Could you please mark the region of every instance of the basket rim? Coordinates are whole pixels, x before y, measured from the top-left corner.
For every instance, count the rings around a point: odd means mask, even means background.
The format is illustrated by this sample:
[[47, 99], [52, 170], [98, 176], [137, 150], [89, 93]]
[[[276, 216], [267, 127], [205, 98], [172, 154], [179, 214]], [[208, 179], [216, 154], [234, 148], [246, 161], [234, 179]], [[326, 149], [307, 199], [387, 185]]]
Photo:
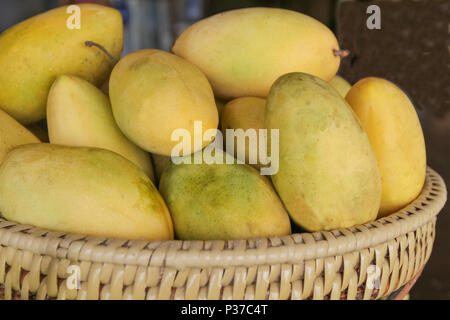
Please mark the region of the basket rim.
[[337, 256], [377, 246], [411, 232], [435, 219], [447, 200], [447, 190], [443, 178], [431, 168], [427, 167], [426, 178], [422, 191], [416, 199], [408, 205], [395, 213], [368, 223], [347, 228], [310, 233], [306, 232], [280, 236], [242, 240], [181, 240], [157, 241], [114, 239], [56, 232], [8, 221], [0, 217], [0, 249], [9, 247], [51, 257], [76, 262], [85, 261], [136, 266], [171, 267], [179, 269], [197, 267], [231, 267], [288, 263], [297, 263], [302, 260], [307, 260]]

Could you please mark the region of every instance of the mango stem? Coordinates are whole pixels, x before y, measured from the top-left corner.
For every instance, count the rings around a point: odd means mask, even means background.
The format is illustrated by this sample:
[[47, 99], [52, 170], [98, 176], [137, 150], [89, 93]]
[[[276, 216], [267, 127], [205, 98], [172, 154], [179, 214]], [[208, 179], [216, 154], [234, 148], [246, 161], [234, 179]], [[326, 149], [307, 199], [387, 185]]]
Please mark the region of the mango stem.
[[90, 47], [94, 46], [97, 47], [109, 57], [115, 65], [117, 62], [117, 60], [101, 45], [95, 42], [91, 41], [85, 41], [85, 46]]
[[336, 56], [341, 56], [339, 57], [343, 58], [349, 55], [350, 53], [350, 51], [348, 50], [339, 50], [333, 49], [333, 54]]

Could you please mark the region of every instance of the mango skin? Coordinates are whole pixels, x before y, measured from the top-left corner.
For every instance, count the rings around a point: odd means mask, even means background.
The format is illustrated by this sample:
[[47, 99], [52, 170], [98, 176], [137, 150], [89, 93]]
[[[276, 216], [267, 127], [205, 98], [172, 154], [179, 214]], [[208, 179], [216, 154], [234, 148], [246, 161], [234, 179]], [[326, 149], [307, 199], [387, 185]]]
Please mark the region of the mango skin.
[[[218, 129], [218, 113], [211, 87], [205, 75], [194, 65], [172, 54], [154, 49], [137, 51], [126, 56], [115, 66], [110, 77], [109, 90], [112, 108], [115, 120], [122, 131], [129, 139], [146, 151], [162, 155], [170, 156], [173, 148], [180, 141], [172, 141], [171, 137], [174, 130], [179, 129], [185, 129], [189, 131], [192, 137], [191, 154], [201, 148], [194, 148], [194, 121], [202, 121], [202, 133], [209, 129]], [[202, 148], [212, 141], [203, 141]]]
[[81, 14], [81, 29], [67, 29], [66, 23], [70, 16], [66, 11], [67, 7], [61, 7], [51, 10], [28, 19], [4, 31], [0, 36], [0, 107], [24, 125], [44, 119], [46, 113], [45, 109], [48, 92], [57, 75], [66, 74], [78, 75], [96, 85], [101, 85], [106, 79], [113, 67], [113, 63], [110, 58], [97, 47], [87, 47], [84, 42], [92, 41], [102, 45], [115, 59], [119, 59], [122, 52], [123, 40], [123, 26], [120, 12], [108, 7], [91, 4], [80, 4]]
[[423, 133], [419, 119], [414, 107], [407, 95], [398, 87], [390, 81], [374, 77], [370, 77], [357, 81], [346, 96], [346, 100], [353, 108], [368, 136], [379, 165], [382, 181], [382, 193], [379, 217], [383, 217], [399, 210], [415, 199], [421, 191], [426, 177], [426, 151]]
[[167, 240], [173, 239], [173, 228], [169, 212], [159, 193], [145, 173], [132, 163], [118, 154], [104, 149], [77, 147], [68, 147], [43, 143], [20, 146], [9, 153], [0, 167], [0, 211], [7, 220], [57, 231], [87, 235], [128, 239]]
[[381, 194], [381, 184], [378, 166], [367, 136], [351, 108], [339, 94], [329, 84], [314, 76], [302, 73], [292, 73], [280, 77], [273, 86], [267, 99], [265, 121], [267, 129], [279, 129], [279, 171], [270, 177], [292, 220], [309, 231], [329, 230], [349, 227], [371, 221], [377, 217]]
[[102, 148], [113, 151], [123, 156], [134, 163], [142, 169], [150, 178], [154, 183], [154, 174], [151, 159], [149, 154], [135, 145], [123, 135], [116, 123], [113, 116], [110, 103], [108, 98], [102, 91], [85, 80], [74, 76], [63, 75], [58, 77], [53, 84], [49, 93], [47, 107], [47, 119], [50, 141], [51, 143], [70, 146], [78, 146]]
[[183, 32], [176, 41], [172, 49], [174, 53], [197, 65], [206, 75], [210, 81], [216, 95], [223, 98], [234, 98], [248, 96], [255, 96], [265, 98], [268, 94], [271, 86], [278, 77], [289, 72], [303, 72], [313, 74], [327, 81], [331, 80], [338, 70], [340, 63], [340, 57], [336, 56], [332, 50], [340, 50], [335, 36], [325, 25], [310, 17], [294, 11], [272, 8], [247, 8], [224, 12], [204, 19], [192, 25]]
[[[172, 215], [175, 231], [177, 238], [185, 240], [240, 239], [286, 235], [291, 233], [289, 217], [286, 211], [267, 177], [260, 175], [258, 171], [245, 164], [185, 164], [176, 165], [170, 161], [169, 167], [163, 173], [159, 188], [161, 193], [167, 204]], [[221, 152], [224, 159], [233, 157], [217, 148], [217, 152]]]
[[25, 144], [35, 143], [39, 143], [40, 141], [35, 135], [9, 115], [7, 113], [0, 109], [0, 164], [9, 152], [16, 147]]
[[[245, 131], [249, 129], [255, 129], [257, 136], [257, 147], [256, 151], [258, 163], [251, 165], [257, 168], [261, 166], [259, 159], [259, 153], [258, 149], [260, 141], [259, 133], [259, 129], [264, 129], [264, 120], [266, 99], [255, 97], [243, 97], [241, 98], [233, 99], [226, 104], [223, 110], [220, 118], [221, 128], [225, 143], [226, 143], [226, 129], [242, 129]], [[247, 164], [249, 164], [249, 158], [250, 148], [249, 139], [246, 138], [245, 143], [245, 159], [241, 159]], [[234, 139], [235, 151], [234, 156], [238, 158], [243, 158], [242, 156], [237, 154], [237, 138]]]
[[350, 83], [342, 77], [338, 75], [336, 75], [329, 83], [332, 87], [338, 91], [340, 95], [344, 98], [346, 97], [346, 95], [351, 88], [352, 87]]

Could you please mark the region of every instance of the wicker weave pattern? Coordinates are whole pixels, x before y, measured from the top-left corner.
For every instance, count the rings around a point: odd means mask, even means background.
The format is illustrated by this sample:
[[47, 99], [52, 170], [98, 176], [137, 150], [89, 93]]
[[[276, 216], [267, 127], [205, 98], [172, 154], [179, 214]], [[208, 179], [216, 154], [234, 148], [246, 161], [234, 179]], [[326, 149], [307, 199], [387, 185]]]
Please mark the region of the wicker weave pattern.
[[[406, 283], [421, 271], [430, 256], [434, 239], [436, 216], [446, 201], [446, 187], [441, 177], [430, 168], [423, 191], [415, 201], [397, 213], [374, 222], [346, 229], [323, 232], [295, 234], [283, 237], [233, 241], [175, 241], [157, 242], [110, 239], [52, 232], [6, 221], [0, 218], [0, 298], [13, 299], [249, 299], [377, 299], [388, 295]], [[67, 269], [72, 265], [79, 266], [81, 271], [81, 285], [79, 289], [69, 290], [66, 281], [68, 276]], [[370, 265], [378, 267], [380, 279], [373, 290], [367, 285], [371, 279], [368, 273]]]

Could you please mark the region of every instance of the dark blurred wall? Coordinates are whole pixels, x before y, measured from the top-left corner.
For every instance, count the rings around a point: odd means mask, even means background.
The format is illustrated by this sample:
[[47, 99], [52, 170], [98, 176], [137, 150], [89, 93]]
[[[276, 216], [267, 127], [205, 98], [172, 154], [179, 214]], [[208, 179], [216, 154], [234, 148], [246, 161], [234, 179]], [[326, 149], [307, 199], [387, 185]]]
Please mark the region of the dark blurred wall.
[[58, 0], [0, 0], [0, 31], [2, 31], [18, 22], [26, 19], [30, 17], [54, 7], [57, 6]]

